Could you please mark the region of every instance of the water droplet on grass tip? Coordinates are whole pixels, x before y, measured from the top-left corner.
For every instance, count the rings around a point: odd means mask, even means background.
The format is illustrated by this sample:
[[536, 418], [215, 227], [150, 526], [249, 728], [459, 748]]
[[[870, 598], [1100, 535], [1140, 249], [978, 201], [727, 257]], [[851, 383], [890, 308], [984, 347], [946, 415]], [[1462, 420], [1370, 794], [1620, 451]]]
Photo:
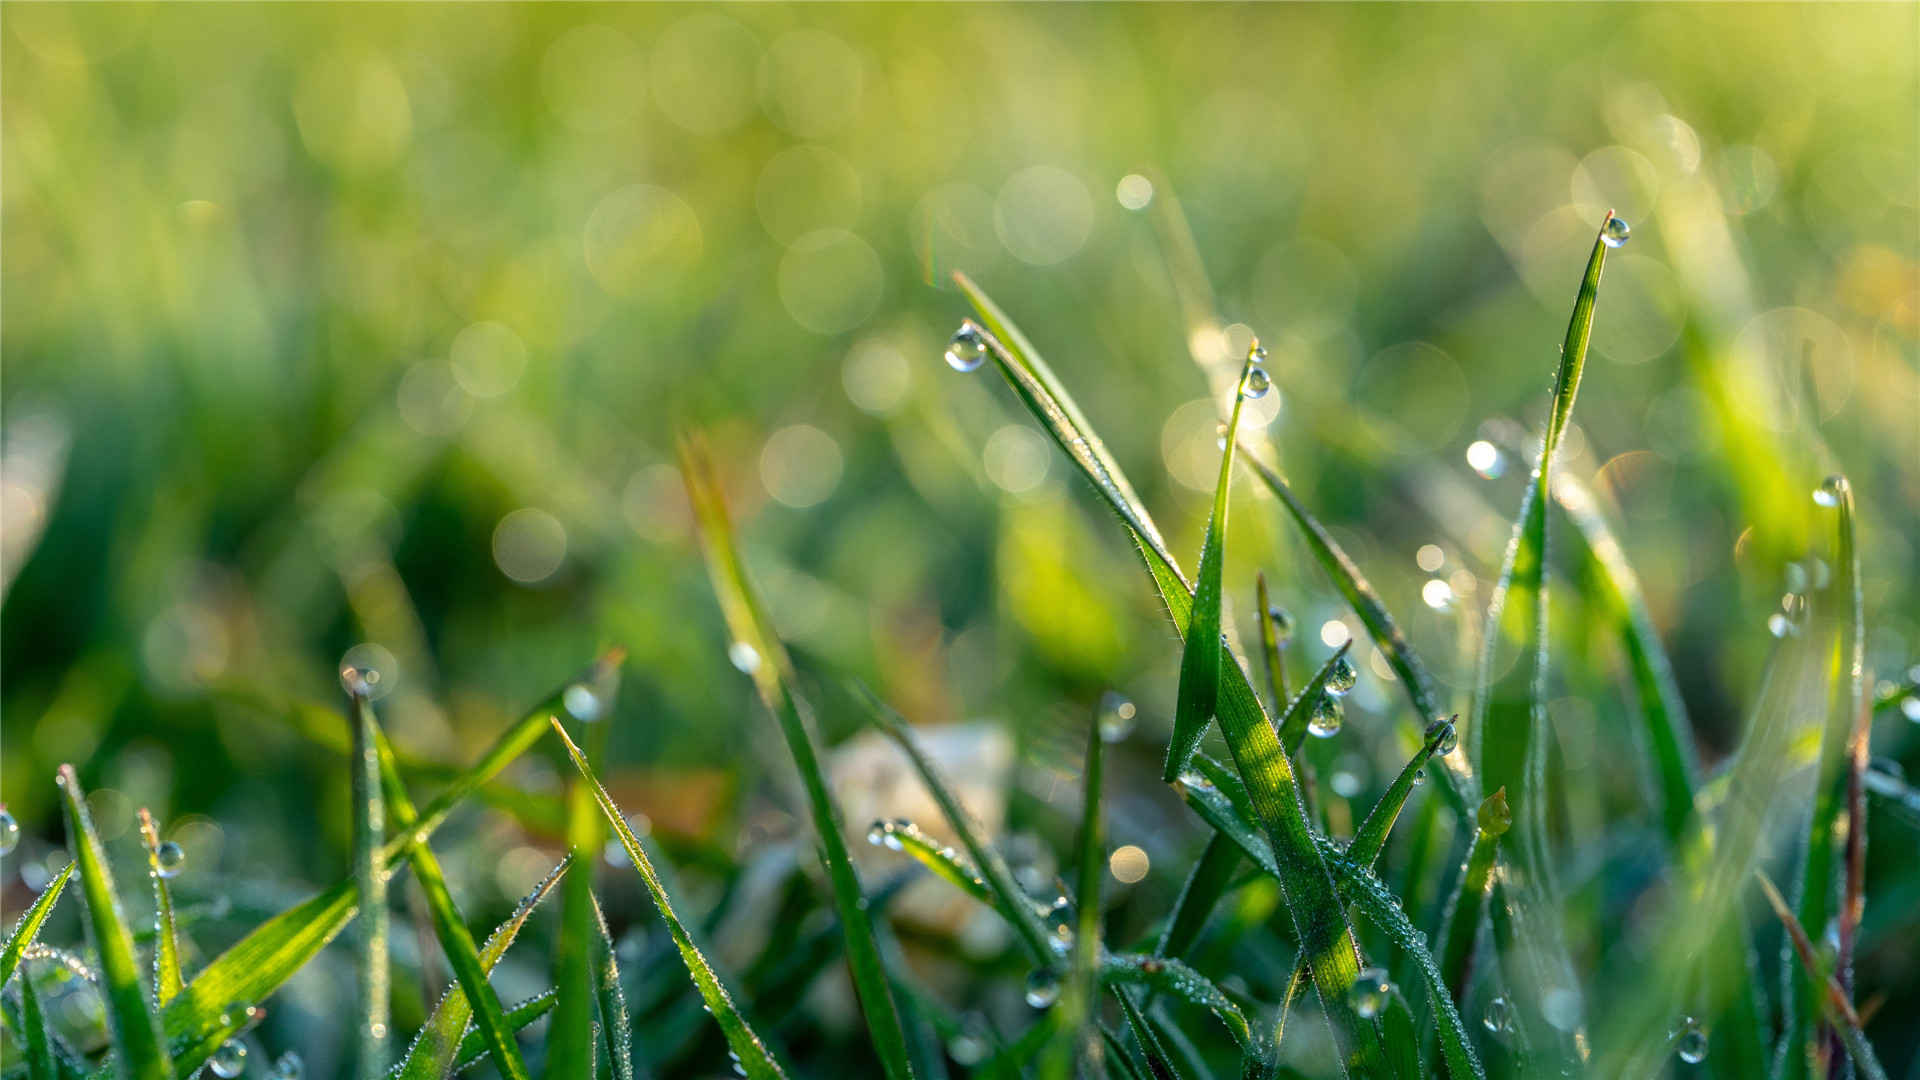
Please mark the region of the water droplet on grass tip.
[[889, 829], [888, 823], [876, 820], [870, 827], [867, 833], [867, 840], [871, 845], [878, 846], [883, 844]]
[[1343, 720], [1343, 710], [1339, 701], [1331, 696], [1323, 694], [1315, 703], [1308, 724], [1309, 733], [1320, 738], [1331, 738], [1340, 731]]
[[750, 675], [756, 672], [761, 662], [760, 654], [754, 647], [744, 642], [736, 641], [729, 646], [728, 659], [737, 670]]
[[1505, 996], [1496, 996], [1489, 1002], [1481, 1023], [1489, 1032], [1499, 1035], [1503, 1035], [1512, 1029], [1513, 1007]]
[[1250, 344], [1247, 358], [1250, 363], [1257, 365], [1264, 364], [1268, 357], [1268, 350], [1256, 339]]
[[979, 329], [969, 324], [961, 327], [950, 340], [945, 356], [947, 363], [955, 370], [962, 373], [969, 373], [978, 369], [986, 360], [988, 349], [984, 336]]
[[1036, 1009], [1047, 1009], [1058, 1000], [1061, 988], [1058, 974], [1051, 970], [1042, 968], [1034, 971], [1026, 978], [1024, 996], [1028, 1005]]
[[1351, 661], [1343, 656], [1335, 663], [1330, 671], [1325, 683], [1326, 690], [1335, 695], [1344, 695], [1352, 690], [1357, 682], [1357, 671]]
[[21, 834], [21, 830], [15, 818], [6, 809], [0, 809], [0, 856], [9, 854], [17, 847]]
[[1629, 240], [1631, 235], [1631, 227], [1626, 221], [1620, 218], [1610, 216], [1603, 227], [1602, 236], [1603, 241], [1609, 248], [1619, 248]]
[[304, 1080], [304, 1063], [298, 1052], [288, 1051], [277, 1060], [268, 1074], [268, 1080]]
[[1436, 748], [1436, 753], [1440, 755], [1447, 755], [1453, 753], [1458, 745], [1458, 733], [1457, 728], [1451, 721], [1442, 721], [1446, 728]]
[[168, 840], [160, 845], [155, 852], [155, 862], [159, 876], [170, 879], [175, 877], [183, 871], [186, 860], [186, 854], [179, 844]]
[[1132, 732], [1137, 713], [1137, 709], [1134, 703], [1122, 694], [1110, 691], [1101, 698], [1098, 715], [1099, 734], [1103, 742], [1116, 743], [1125, 739]]
[[1827, 477], [1814, 491], [1812, 496], [1815, 503], [1824, 507], [1834, 507], [1839, 505], [1841, 498], [1849, 489], [1849, 484], [1844, 476], [1836, 474]]
[[209, 1067], [216, 1076], [230, 1080], [241, 1075], [245, 1068], [247, 1053], [245, 1045], [237, 1040], [228, 1040], [219, 1047], [209, 1060]]
[[1675, 1042], [1676, 1053], [1681, 1061], [1691, 1064], [1697, 1064], [1704, 1060], [1708, 1052], [1708, 1037], [1695, 1020], [1689, 1016]]
[[1271, 388], [1272, 382], [1271, 376], [1261, 367], [1252, 367], [1246, 371], [1242, 384], [1242, 396], [1247, 399], [1257, 399], [1265, 396]]
[[1370, 1019], [1379, 1016], [1385, 1009], [1393, 988], [1383, 968], [1371, 967], [1361, 971], [1356, 982], [1349, 989], [1350, 1000], [1356, 1012], [1363, 1018]]

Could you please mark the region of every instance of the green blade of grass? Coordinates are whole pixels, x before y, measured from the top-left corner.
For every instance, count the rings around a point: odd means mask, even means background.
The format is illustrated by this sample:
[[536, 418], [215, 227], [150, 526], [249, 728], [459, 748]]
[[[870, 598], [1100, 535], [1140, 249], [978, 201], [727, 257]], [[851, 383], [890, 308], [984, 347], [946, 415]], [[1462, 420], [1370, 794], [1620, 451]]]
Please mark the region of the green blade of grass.
[[1426, 1075], [1421, 1068], [1421, 1040], [1408, 1003], [1396, 986], [1389, 991], [1382, 1017], [1383, 1033], [1391, 1055], [1396, 1075], [1404, 1080], [1421, 1080]]
[[153, 885], [156, 907], [153, 961], [153, 990], [156, 1003], [163, 1006], [179, 993], [183, 982], [175, 917], [169, 888], [161, 867], [159, 855], [161, 844], [157, 827], [148, 809], [143, 807], [138, 811], [141, 836], [148, 852], [149, 874]]
[[[554, 1006], [556, 992], [550, 989], [506, 1009], [505, 1014], [509, 1027], [517, 1032], [524, 1029], [550, 1012]], [[461, 1042], [452, 1073], [458, 1075], [486, 1060], [492, 1053], [480, 1031], [470, 1031]]]
[[594, 942], [594, 974], [596, 995], [612, 1068], [613, 1080], [634, 1080], [635, 1074], [631, 1051], [633, 1039], [632, 1023], [620, 977], [615, 946], [598, 898], [593, 897], [593, 907], [597, 932]]
[[11, 930], [4, 946], [0, 948], [0, 987], [4, 987], [20, 963], [27, 949], [35, 940], [48, 915], [62, 894], [77, 864], [70, 862], [54, 875]]
[[[448, 989], [437, 1003], [393, 1076], [393, 1080], [438, 1080], [447, 1074], [462, 1050], [462, 1040], [473, 1014], [470, 998], [459, 984]], [[497, 926], [477, 952], [477, 958], [483, 975], [495, 967], [538, 906], [549, 894], [573, 863], [570, 855], [557, 863], [529, 894], [521, 899], [507, 919]], [[514, 1023], [509, 1011], [502, 1009], [502, 1024], [510, 1031], [524, 1025]], [[493, 1039], [477, 1028], [472, 1034], [492, 1051]]]
[[[546, 1076], [554, 1080], [592, 1074], [596, 1058], [594, 1033], [596, 1004], [592, 958], [593, 940], [598, 936], [594, 923], [591, 869], [605, 843], [601, 816], [584, 782], [576, 778], [568, 789], [566, 837], [570, 854], [580, 869], [563, 884], [561, 924], [554, 951], [554, 975], [556, 982], [556, 1004], [547, 1037]], [[586, 756], [590, 762], [603, 758], [606, 726], [595, 723], [588, 728]]]
[[127, 1080], [173, 1080], [173, 1066], [136, 963], [132, 940], [102, 844], [92, 822], [77, 774], [71, 765], [61, 765], [57, 776], [67, 820], [70, 844], [79, 873], [88, 934], [98, 960], [110, 1034], [119, 1074]]
[[1134, 1056], [1118, 1034], [1103, 1024], [1099, 1029], [1101, 1038], [1106, 1050], [1106, 1063], [1110, 1069], [1119, 1073], [1123, 1080], [1153, 1080], [1136, 1060]]
[[549, 723], [563, 743], [609, 826], [613, 829], [654, 902], [703, 1001], [750, 1080], [780, 1080], [785, 1074], [733, 1003], [731, 997], [676, 912], [651, 861], [623, 815], [594, 774], [585, 757], [555, 717]]
[[[1384, 1067], [1377, 1025], [1355, 1013], [1347, 994], [1358, 974], [1357, 946], [1302, 805], [1296, 777], [1271, 722], [1237, 662], [1225, 662], [1215, 714], [1241, 774], [1247, 778], [1257, 816], [1288, 871], [1278, 879], [1299, 939], [1312, 962], [1316, 985], [1343, 1070], [1376, 1071]], [[1178, 633], [1185, 635], [1191, 619], [1194, 595], [1154, 532], [1142, 532], [1134, 518], [1151, 525], [1136, 500], [1128, 503], [1119, 493], [1131, 490], [1098, 475], [1085, 460], [1095, 437], [1065, 421], [1079, 412], [1062, 406], [1063, 391], [1057, 393], [1039, 384], [1024, 360], [1020, 360], [992, 333], [981, 334], [997, 366], [1062, 447], [1129, 524], [1132, 537]], [[985, 296], [976, 296], [976, 305], [986, 317]], [[962, 279], [971, 296], [979, 292]]]
[[1430, 723], [1421, 747], [1408, 762], [1373, 807], [1356, 832], [1347, 850], [1347, 859], [1370, 869], [1378, 858], [1401, 810], [1419, 780], [1421, 771], [1447, 741], [1454, 738], [1454, 718], [1447, 718]]
[[58, 1080], [59, 1073], [54, 1055], [52, 1039], [37, 991], [33, 984], [30, 971], [22, 968], [19, 988], [22, 1006], [20, 1020], [25, 1043], [25, 1061], [29, 1080]]
[[1281, 638], [1276, 623], [1276, 610], [1271, 604], [1265, 575], [1263, 571], [1256, 574], [1257, 622], [1272, 695], [1276, 710], [1283, 709], [1289, 697], [1282, 649], [1285, 643]]
[[1258, 1056], [1264, 1052], [1251, 1024], [1240, 1006], [1210, 979], [1178, 959], [1141, 954], [1120, 953], [1102, 957], [1099, 966], [1099, 978], [1103, 986], [1137, 986], [1168, 995], [1209, 1011], [1221, 1022], [1242, 1050]]
[[1452, 1000], [1459, 1002], [1464, 994], [1469, 965], [1487, 900], [1494, 884], [1493, 873], [1500, 839], [1511, 825], [1512, 817], [1503, 787], [1484, 800], [1476, 815], [1476, 829], [1458, 884], [1445, 909], [1439, 935], [1439, 961], [1446, 991]]
[[1089, 725], [1083, 777], [1083, 807], [1079, 843], [1075, 900], [1077, 921], [1067, 985], [1058, 1010], [1060, 1035], [1041, 1075], [1064, 1080], [1071, 1073], [1073, 1061], [1097, 1053], [1094, 1021], [1101, 956], [1101, 877], [1105, 863], [1105, 838], [1102, 806], [1105, 748], [1097, 716]]
[[1286, 703], [1278, 725], [1279, 740], [1289, 755], [1297, 757], [1308, 735], [1312, 713], [1319, 701], [1326, 693], [1326, 684], [1336, 669], [1343, 663], [1350, 663], [1347, 658], [1352, 641], [1344, 642], [1326, 660], [1292, 700]]
[[[1182, 771], [1215, 714], [1223, 663], [1229, 663], [1221, 634], [1222, 606], [1222, 563], [1228, 520], [1230, 483], [1238, 423], [1246, 397], [1244, 389], [1235, 394], [1228, 421], [1212, 508], [1202, 547], [1180, 671], [1172, 733], [1162, 778], [1170, 783]], [[1255, 366], [1251, 354], [1242, 369], [1240, 386], [1245, 387]]]
[[349, 762], [354, 821], [353, 857], [359, 925], [357, 940], [357, 993], [355, 1074], [362, 1080], [381, 1080], [387, 1069], [387, 1045], [389, 1036], [390, 980], [388, 876], [381, 850], [386, 841], [386, 806], [382, 788], [375, 726], [365, 682], [355, 670], [342, 671], [349, 695], [349, 721], [353, 735]]
[[736, 648], [752, 650], [751, 678], [764, 705], [776, 717], [807, 793], [812, 817], [846, 942], [848, 962], [878, 1056], [889, 1080], [910, 1080], [913, 1073], [905, 1037], [866, 910], [866, 903], [859, 877], [848, 855], [838, 807], [832, 800], [813, 745], [805, 705], [793, 689], [794, 673], [788, 654], [760, 604], [741, 561], [722, 494], [703, 449], [689, 437], [680, 442], [681, 469], [696, 518], [710, 576]]
[[1120, 1003], [1128, 1025], [1155, 1080], [1185, 1080], [1184, 1074], [1171, 1060], [1153, 1029], [1128, 990], [1122, 985], [1112, 985], [1108, 989]]
[[921, 864], [936, 876], [953, 885], [965, 894], [990, 907], [999, 908], [998, 898], [978, 871], [957, 852], [939, 843], [911, 822], [877, 822], [869, 833], [871, 839], [878, 833], [878, 840], [882, 845], [902, 852]]
[[[507, 1080], [530, 1080], [530, 1074], [506, 1024], [501, 1005], [486, 975], [490, 966], [483, 964], [480, 953], [451, 894], [437, 856], [424, 841], [411, 844], [408, 853], [414, 874], [426, 897], [437, 940], [455, 974], [456, 981], [478, 1027], [494, 1053], [496, 1066]], [[357, 698], [355, 708], [367, 710], [368, 733], [372, 736], [387, 800], [397, 832], [408, 835], [417, 815], [398, 773], [391, 746], [371, 714], [371, 704]]]
[[1211, 833], [1184, 883], [1166, 927], [1155, 950], [1157, 955], [1183, 957], [1200, 936], [1211, 913], [1234, 880], [1241, 858], [1236, 846], [1217, 833]]
[[1853, 1063], [1868, 1080], [1886, 1080], [1887, 1075], [1862, 1030], [1861, 1022], [1839, 982], [1824, 973], [1813, 946], [1803, 927], [1764, 872], [1756, 871], [1756, 877], [1768, 903], [1780, 920], [1800, 963], [1802, 972], [1817, 990], [1816, 1000], [1827, 1018], [1835, 1027]]

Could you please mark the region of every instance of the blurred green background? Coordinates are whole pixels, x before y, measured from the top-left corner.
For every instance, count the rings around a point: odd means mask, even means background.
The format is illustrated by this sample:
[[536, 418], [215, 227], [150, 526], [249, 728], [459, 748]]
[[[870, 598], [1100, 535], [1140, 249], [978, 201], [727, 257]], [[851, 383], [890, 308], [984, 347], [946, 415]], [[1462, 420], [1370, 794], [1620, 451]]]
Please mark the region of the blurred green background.
[[[1179, 550], [1198, 554], [1223, 389], [1253, 333], [1269, 346], [1278, 389], [1250, 411], [1268, 451], [1370, 576], [1449, 689], [1463, 693], [1458, 644], [1484, 606], [1526, 468], [1467, 448], [1539, 417], [1592, 231], [1610, 207], [1633, 224], [1633, 241], [1610, 259], [1570, 459], [1619, 527], [1670, 649], [1708, 761], [1728, 748], [1754, 695], [1786, 564], [1823, 547], [1808, 490], [1843, 470], [1860, 496], [1871, 668], [1897, 679], [1920, 647], [1920, 179], [1920, 6], [506, 6], [6, 4], [0, 30], [4, 404], [3, 796], [29, 835], [7, 867], [7, 908], [61, 835], [51, 770], [73, 760], [125, 851], [133, 806], [151, 805], [187, 843], [205, 891], [290, 898], [346, 872], [346, 776], [325, 743], [337, 668], [350, 649], [385, 672], [383, 716], [400, 747], [423, 760], [465, 761], [512, 715], [614, 643], [630, 650], [608, 769], [668, 846], [725, 878], [753, 844], [793, 833], [784, 752], [731, 667], [670, 460], [677, 427], [706, 428], [775, 620], [819, 669], [862, 677], [922, 724], [990, 719], [1017, 733], [1022, 815], [1040, 827], [1089, 706], [1110, 687], [1141, 702], [1141, 731], [1122, 755], [1114, 831], [1164, 864], [1138, 886], [1150, 911], [1175, 889], [1196, 834], [1152, 776], [1168, 723], [1178, 654], [1121, 538], [996, 379], [952, 372], [939, 355], [965, 309], [948, 276], [964, 268], [1020, 321], [1091, 415]], [[1607, 767], [1629, 718], [1612, 648], [1571, 603], [1556, 608], [1563, 760], [1593, 778], [1594, 837], [1625, 836], [1648, 815], [1635, 775]], [[1256, 567], [1297, 619], [1302, 665], [1357, 627], [1270, 501], [1242, 485], [1227, 584], [1247, 635]], [[502, 910], [559, 837], [493, 810], [457, 833], [456, 890], [473, 911]], [[1877, 906], [1861, 983], [1913, 1006], [1920, 931], [1910, 867]], [[1395, 761], [1404, 699], [1367, 663], [1341, 759], [1369, 776]], [[1899, 757], [1917, 741], [1897, 715], [1876, 732], [1876, 752]], [[514, 775], [536, 793], [560, 776], [535, 762]], [[828, 708], [822, 727], [838, 740], [856, 717]], [[1915, 836], [1895, 819], [1883, 844], [1910, 850]], [[273, 1037], [301, 1046], [296, 1006]]]

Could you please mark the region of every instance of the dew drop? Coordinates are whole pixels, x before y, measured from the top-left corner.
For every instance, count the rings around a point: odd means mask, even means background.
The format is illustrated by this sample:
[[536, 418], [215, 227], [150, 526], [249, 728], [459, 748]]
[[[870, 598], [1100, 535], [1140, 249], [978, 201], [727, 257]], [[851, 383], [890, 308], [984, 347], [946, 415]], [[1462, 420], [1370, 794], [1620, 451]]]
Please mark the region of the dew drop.
[[881, 846], [885, 841], [889, 828], [888, 824], [884, 821], [876, 820], [870, 827], [866, 835], [869, 843], [875, 846]]
[[1272, 380], [1264, 368], [1252, 367], [1246, 371], [1242, 384], [1242, 396], [1247, 399], [1257, 399], [1265, 396], [1271, 388]]
[[1102, 741], [1109, 743], [1121, 742], [1132, 732], [1138, 709], [1131, 700], [1118, 692], [1108, 691], [1101, 699], [1098, 715], [1099, 732]]
[[1343, 720], [1343, 710], [1339, 701], [1332, 696], [1323, 694], [1315, 703], [1309, 719], [1308, 729], [1311, 734], [1320, 738], [1331, 738], [1340, 731]]
[[1844, 476], [1836, 474], [1826, 477], [1814, 491], [1812, 496], [1815, 503], [1824, 507], [1834, 507], [1839, 505], [1842, 497], [1849, 489], [1849, 484]]
[[966, 323], [951, 338], [945, 356], [947, 363], [955, 370], [962, 373], [969, 373], [978, 369], [985, 361], [989, 349], [984, 336], [978, 328]]
[[1427, 779], [1427, 772], [1424, 768], [1414, 773], [1412, 780], [1413, 786], [1420, 786], [1425, 784]]
[[1276, 643], [1283, 645], [1290, 640], [1294, 632], [1295, 625], [1293, 619], [1286, 610], [1276, 605], [1269, 608], [1267, 615], [1273, 626]]
[[1688, 1017], [1675, 1042], [1675, 1051], [1680, 1060], [1689, 1064], [1697, 1064], [1704, 1060], [1708, 1053], [1708, 1039], [1706, 1033], [1692, 1017]]
[[1034, 971], [1028, 975], [1025, 985], [1024, 996], [1028, 1006], [1037, 1009], [1047, 1009], [1058, 1000], [1061, 988], [1059, 975], [1051, 969], [1043, 968]]
[[1349, 988], [1349, 995], [1352, 1006], [1361, 1017], [1370, 1019], [1378, 1016], [1385, 1010], [1392, 988], [1385, 970], [1377, 967], [1369, 967], [1360, 972], [1357, 981]]
[[0, 857], [9, 854], [17, 847], [21, 834], [20, 826], [14, 817], [5, 808], [0, 808]]
[[582, 722], [592, 722], [598, 719], [602, 712], [603, 705], [598, 695], [588, 685], [575, 683], [563, 691], [562, 702], [567, 711]]
[[1334, 695], [1345, 695], [1353, 689], [1357, 682], [1357, 671], [1351, 661], [1343, 656], [1336, 661], [1329, 673], [1325, 683], [1325, 689]]
[[761, 662], [760, 654], [753, 646], [744, 642], [736, 641], [729, 646], [728, 659], [737, 670], [750, 675], [757, 671]]
[[1497, 1035], [1503, 1035], [1511, 1030], [1513, 1019], [1513, 1007], [1505, 996], [1496, 996], [1490, 1001], [1482, 1018], [1482, 1024], [1488, 1031]]
[[1603, 227], [1602, 234], [1603, 242], [1610, 248], [1618, 248], [1624, 245], [1631, 237], [1631, 227], [1625, 220], [1610, 215]]
[[1454, 753], [1458, 746], [1458, 734], [1457, 727], [1451, 723], [1446, 723], [1446, 729], [1436, 749], [1437, 753], [1444, 756]]
[[304, 1080], [304, 1061], [297, 1052], [289, 1051], [280, 1056], [268, 1074], [268, 1080]]
[[1247, 358], [1249, 363], [1256, 365], [1264, 364], [1268, 358], [1268, 350], [1255, 338], [1250, 345]]
[[209, 1060], [209, 1067], [216, 1076], [230, 1080], [241, 1075], [245, 1069], [247, 1053], [246, 1045], [237, 1040], [228, 1040], [217, 1049]]
[[170, 879], [179, 875], [184, 868], [186, 854], [179, 844], [169, 840], [159, 845], [154, 854], [159, 876]]
[[903, 819], [897, 819], [887, 824], [882, 840], [884, 846], [893, 851], [904, 851], [905, 844], [904, 840], [905, 834], [913, 827]]

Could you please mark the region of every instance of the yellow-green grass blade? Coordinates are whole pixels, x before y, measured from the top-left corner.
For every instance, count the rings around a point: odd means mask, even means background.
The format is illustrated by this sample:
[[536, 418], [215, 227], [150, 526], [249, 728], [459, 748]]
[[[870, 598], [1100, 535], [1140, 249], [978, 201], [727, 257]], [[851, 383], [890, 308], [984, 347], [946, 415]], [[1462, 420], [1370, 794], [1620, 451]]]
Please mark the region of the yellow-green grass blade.
[[1281, 638], [1276, 609], [1271, 605], [1268, 586], [1264, 571], [1256, 573], [1257, 623], [1275, 709], [1283, 709], [1289, 698], [1283, 652], [1285, 641]]
[[1142, 1013], [1131, 992], [1122, 985], [1110, 985], [1109, 990], [1120, 1003], [1127, 1022], [1155, 1080], [1185, 1080], [1183, 1072], [1173, 1063], [1147, 1019]]
[[1223, 663], [1230, 663], [1221, 633], [1222, 609], [1222, 565], [1227, 528], [1232, 465], [1238, 425], [1254, 365], [1251, 354], [1242, 369], [1240, 391], [1235, 393], [1228, 421], [1212, 508], [1202, 547], [1180, 669], [1175, 716], [1162, 779], [1170, 782], [1177, 777], [1198, 745], [1216, 711]]
[[615, 946], [598, 898], [594, 896], [593, 905], [596, 932], [593, 955], [595, 990], [614, 1080], [634, 1080], [635, 1075], [631, 1052], [633, 1037], [631, 1018], [620, 978]]
[[[209, 1032], [216, 1031], [239, 1006], [265, 1000], [345, 928], [356, 914], [356, 880], [349, 878], [261, 924], [203, 968], [162, 1012], [163, 1029], [170, 1045], [203, 1045]], [[499, 774], [548, 730], [548, 717], [559, 708], [568, 681], [555, 690], [501, 734], [482, 756], [454, 779], [422, 809], [418, 820], [406, 835], [390, 839], [380, 853], [389, 874], [406, 860], [410, 844], [427, 841], [453, 810]], [[598, 679], [617, 666], [622, 656], [615, 650], [600, 657], [587, 677]], [[184, 1052], [175, 1055], [175, 1064], [184, 1072], [196, 1068], [206, 1060]]]
[[559, 736], [607, 823], [613, 830], [650, 895], [675, 944], [702, 999], [750, 1080], [776, 1080], [786, 1075], [735, 1006], [714, 969], [694, 943], [693, 938], [675, 910], [650, 859], [622, 813], [595, 776], [582, 751], [567, 734], [557, 718], [550, 719], [551, 729]]
[[1347, 850], [1347, 859], [1370, 869], [1377, 860], [1400, 813], [1427, 764], [1445, 744], [1455, 738], [1453, 717], [1430, 723], [1421, 747], [1408, 762], [1373, 807], [1356, 832]]
[[86, 914], [85, 924], [98, 961], [117, 1073], [125, 1080], [173, 1080], [173, 1065], [136, 963], [133, 943], [102, 844], [92, 822], [77, 774], [71, 765], [61, 765], [57, 776], [67, 820], [70, 844], [78, 870]]
[[[556, 992], [550, 989], [506, 1009], [505, 1013], [509, 1026], [517, 1032], [524, 1029], [550, 1012], [554, 1006]], [[479, 1064], [491, 1055], [491, 1051], [478, 1031], [470, 1031], [461, 1042], [452, 1072], [455, 1076]]]
[[1769, 878], [1762, 872], [1756, 871], [1756, 876], [1768, 903], [1781, 921], [1800, 964], [1802, 974], [1816, 986], [1817, 1001], [1828, 1021], [1834, 1025], [1853, 1063], [1868, 1080], [1886, 1080], [1887, 1075], [1862, 1030], [1861, 1022], [1845, 991], [1837, 980], [1825, 973], [1805, 930]]
[[[1316, 989], [1334, 1039], [1342, 1072], [1352, 1069], [1364, 1074], [1384, 1068], [1378, 1027], [1357, 1014], [1347, 996], [1358, 974], [1357, 947], [1304, 811], [1294, 771], [1267, 714], [1237, 662], [1225, 662], [1215, 715], [1241, 774], [1248, 779], [1256, 815], [1287, 868], [1279, 882], [1299, 939], [1312, 962]], [[998, 368], [1059, 443], [1126, 521], [1176, 631], [1184, 636], [1192, 616], [1193, 592], [1154, 533], [1142, 533], [1132, 518], [1150, 522], [1136, 501], [1129, 510], [1116, 493], [1126, 489], [1103, 481], [1084, 460], [1093, 437], [1064, 422], [1072, 414], [993, 333], [981, 333]]]
[[1183, 957], [1199, 938], [1211, 913], [1233, 882], [1241, 860], [1240, 852], [1231, 842], [1216, 833], [1210, 833], [1184, 884], [1155, 951], [1157, 955]]
[[182, 990], [183, 982], [176, 923], [170, 892], [160, 861], [161, 842], [157, 827], [147, 807], [139, 809], [139, 826], [148, 855], [149, 873], [153, 886], [156, 907], [153, 961], [153, 991], [156, 1004], [164, 1006]]
[[869, 840], [908, 855], [935, 875], [981, 903], [994, 908], [1000, 907], [996, 894], [976, 868], [957, 852], [938, 842], [910, 821], [875, 822], [869, 833]]
[[366, 683], [358, 671], [347, 669], [341, 673], [349, 695], [349, 722], [352, 733], [352, 752], [349, 759], [354, 826], [353, 837], [354, 888], [359, 919], [356, 946], [357, 997], [355, 1074], [362, 1080], [380, 1080], [388, 1069], [387, 1048], [390, 1032], [390, 977], [388, 875], [381, 853], [387, 835], [386, 804], [382, 789], [377, 736]]
[[[545, 1075], [551, 1080], [590, 1075], [595, 1065], [595, 1021], [596, 1001], [592, 960], [593, 940], [595, 936], [591, 871], [605, 843], [604, 827], [593, 797], [580, 779], [569, 785], [566, 836], [570, 856], [581, 869], [563, 883], [561, 925], [554, 952], [556, 1003], [548, 1030]], [[603, 758], [607, 726], [596, 723], [587, 728], [587, 761], [596, 762]]]
[[1445, 988], [1450, 999], [1459, 1002], [1464, 994], [1469, 967], [1488, 897], [1492, 891], [1500, 838], [1508, 831], [1513, 817], [1502, 788], [1483, 801], [1476, 814], [1476, 829], [1458, 884], [1445, 909], [1439, 935], [1439, 962]]
[[29, 970], [22, 969], [19, 987], [22, 1007], [20, 1019], [25, 1045], [25, 1058], [29, 1080], [58, 1080], [59, 1074], [47, 1021]]
[[35, 940], [48, 915], [62, 894], [77, 864], [71, 861], [55, 874], [10, 931], [4, 947], [0, 947], [0, 988], [4, 986], [19, 965], [27, 949]]
[[1258, 1057], [1264, 1052], [1257, 1034], [1241, 1007], [1211, 980], [1181, 960], [1144, 954], [1121, 953], [1104, 956], [1099, 963], [1099, 978], [1104, 986], [1139, 986], [1152, 992], [1169, 995], [1213, 1013], [1243, 1051]]
[[875, 1049], [889, 1080], [908, 1080], [913, 1074], [908, 1046], [868, 916], [861, 882], [848, 854], [839, 809], [833, 801], [817, 758], [805, 703], [793, 689], [794, 673], [790, 658], [756, 595], [739, 555], [728, 511], [704, 449], [690, 437], [680, 442], [681, 466], [713, 584], [738, 655], [753, 655], [750, 675], [764, 705], [778, 722], [805, 789], [846, 942], [847, 959]]
[[[439, 1080], [447, 1075], [463, 1048], [463, 1038], [473, 1014], [470, 999], [460, 985], [450, 987], [437, 1003], [393, 1076], [393, 1080]], [[535, 910], [573, 864], [570, 855], [558, 862], [527, 896], [522, 898], [508, 918], [496, 927], [476, 954], [483, 974], [493, 970]], [[472, 1034], [492, 1052], [493, 1040], [478, 1028]], [[510, 1031], [525, 1025], [515, 1024], [508, 1010], [502, 1010], [503, 1025]]]
[[1312, 713], [1325, 695], [1328, 681], [1343, 664], [1349, 665], [1348, 652], [1352, 643], [1348, 641], [1341, 644], [1328, 658], [1302, 688], [1301, 692], [1286, 704], [1278, 725], [1279, 740], [1289, 755], [1297, 757], [1308, 735]]
[[[425, 895], [438, 942], [455, 975], [455, 979], [479, 1029], [493, 1051], [497, 1069], [509, 1080], [531, 1080], [503, 1014], [501, 1005], [487, 978], [487, 968], [450, 892], [437, 857], [426, 842], [414, 842], [408, 852], [413, 871]], [[376, 721], [370, 727], [385, 788], [385, 797], [397, 831], [408, 835], [417, 815], [395, 765], [392, 749]], [[367, 703], [357, 702], [357, 707], [371, 709]]]

